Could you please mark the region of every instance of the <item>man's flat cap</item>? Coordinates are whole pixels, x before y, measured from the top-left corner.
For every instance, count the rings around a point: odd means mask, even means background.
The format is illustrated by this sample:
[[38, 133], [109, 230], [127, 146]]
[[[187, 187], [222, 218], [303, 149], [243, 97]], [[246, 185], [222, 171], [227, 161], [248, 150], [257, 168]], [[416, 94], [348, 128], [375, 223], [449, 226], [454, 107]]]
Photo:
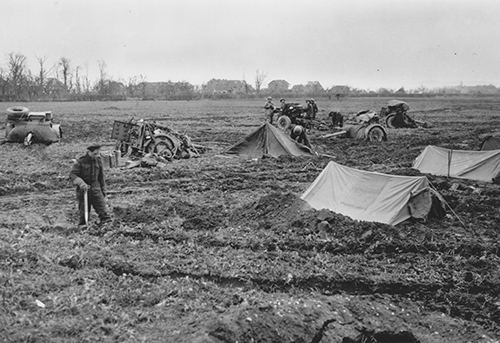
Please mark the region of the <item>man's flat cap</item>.
[[87, 150], [92, 151], [96, 150], [101, 148], [101, 145], [99, 144], [94, 144], [89, 146], [88, 145]]

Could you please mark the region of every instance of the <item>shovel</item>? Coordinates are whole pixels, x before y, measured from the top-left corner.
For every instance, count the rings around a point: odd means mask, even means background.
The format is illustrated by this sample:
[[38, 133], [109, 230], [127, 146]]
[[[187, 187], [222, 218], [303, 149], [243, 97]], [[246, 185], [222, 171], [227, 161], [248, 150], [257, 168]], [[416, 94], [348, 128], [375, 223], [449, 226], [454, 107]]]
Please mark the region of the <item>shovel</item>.
[[89, 214], [88, 211], [88, 191], [86, 190], [84, 190], [83, 199], [84, 197], [84, 211], [85, 225], [88, 225]]

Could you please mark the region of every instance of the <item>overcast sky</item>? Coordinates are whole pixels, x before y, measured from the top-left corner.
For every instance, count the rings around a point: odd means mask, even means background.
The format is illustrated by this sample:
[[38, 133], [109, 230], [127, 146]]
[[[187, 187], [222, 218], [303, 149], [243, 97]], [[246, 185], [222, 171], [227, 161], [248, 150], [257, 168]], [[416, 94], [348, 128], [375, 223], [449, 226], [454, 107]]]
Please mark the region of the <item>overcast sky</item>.
[[295, 85], [317, 79], [325, 88], [337, 84], [369, 89], [449, 85], [500, 84], [500, 1], [488, 0], [237, 0], [0, 0], [0, 66], [5, 68], [9, 51], [27, 55], [30, 69], [37, 71], [36, 57], [47, 57], [49, 64], [55, 64], [60, 57], [69, 57], [73, 66], [80, 65], [94, 79], [98, 73], [97, 60], [105, 60], [107, 73], [111, 78], [127, 80], [130, 76], [144, 74], [148, 81], [187, 81], [199, 85], [213, 78], [244, 79], [253, 85], [257, 68], [267, 74], [266, 83], [274, 79], [284, 79]]

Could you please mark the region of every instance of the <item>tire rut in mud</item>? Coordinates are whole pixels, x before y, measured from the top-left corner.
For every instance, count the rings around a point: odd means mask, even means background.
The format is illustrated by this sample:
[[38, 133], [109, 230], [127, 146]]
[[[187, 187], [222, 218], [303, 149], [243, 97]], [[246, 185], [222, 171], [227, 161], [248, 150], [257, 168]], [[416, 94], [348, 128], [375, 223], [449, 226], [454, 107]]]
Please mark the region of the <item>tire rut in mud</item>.
[[499, 315], [497, 307], [494, 302], [498, 289], [498, 284], [487, 282], [479, 284], [470, 283], [466, 285], [457, 286], [454, 282], [431, 282], [423, 283], [416, 281], [394, 281], [388, 280], [376, 281], [368, 276], [347, 276], [339, 279], [325, 275], [321, 275], [305, 277], [295, 277], [291, 280], [273, 279], [258, 276], [250, 277], [235, 277], [227, 275], [212, 273], [196, 273], [180, 270], [174, 266], [164, 264], [161, 270], [142, 265], [137, 265], [131, 261], [103, 257], [82, 263], [78, 258], [71, 258], [63, 260], [59, 264], [73, 269], [92, 268], [103, 268], [118, 276], [126, 274], [152, 280], [160, 278], [168, 278], [172, 279], [187, 278], [214, 283], [221, 287], [229, 288], [258, 289], [267, 293], [314, 292], [326, 295], [345, 294], [357, 296], [378, 294], [409, 299], [422, 303], [427, 309], [440, 311], [446, 313], [452, 317], [475, 321], [491, 331], [496, 332], [500, 331], [498, 324]]
[[[495, 256], [500, 257], [500, 248], [494, 244], [481, 244], [477, 242], [456, 242], [451, 244], [434, 242], [409, 242], [403, 239], [386, 241], [375, 238], [371, 240], [362, 239], [358, 240], [353, 239], [321, 241], [319, 235], [317, 241], [309, 239], [279, 238], [271, 236], [267, 241], [244, 240], [237, 238], [226, 237], [222, 238], [207, 234], [207, 230], [212, 231], [217, 229], [224, 222], [223, 217], [217, 218], [208, 212], [208, 214], [195, 216], [181, 224], [182, 229], [202, 232], [193, 232], [189, 234], [185, 232], [162, 230], [161, 226], [153, 230], [149, 228], [139, 229], [135, 228], [131, 229], [127, 228], [115, 230], [112, 235], [129, 237], [135, 240], [168, 241], [177, 244], [183, 244], [187, 242], [206, 247], [227, 247], [236, 249], [267, 252], [268, 251], [296, 251], [306, 256], [318, 253], [328, 253], [334, 255], [354, 255], [363, 254], [373, 256], [380, 256], [385, 258], [399, 256], [406, 254], [410, 257], [414, 255], [430, 255], [434, 253], [443, 254], [450, 257], [460, 256], [466, 258], [488, 256]], [[104, 233], [96, 232], [92, 234], [99, 236]], [[154, 218], [159, 218], [156, 213]]]

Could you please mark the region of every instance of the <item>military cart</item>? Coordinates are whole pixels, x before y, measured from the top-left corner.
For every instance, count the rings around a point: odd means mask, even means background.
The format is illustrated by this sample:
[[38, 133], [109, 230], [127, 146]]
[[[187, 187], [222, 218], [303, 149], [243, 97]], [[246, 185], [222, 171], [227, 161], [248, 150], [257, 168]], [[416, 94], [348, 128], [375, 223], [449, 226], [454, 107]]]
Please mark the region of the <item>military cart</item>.
[[183, 158], [198, 157], [199, 153], [196, 146], [192, 143], [189, 137], [181, 134], [165, 126], [163, 126], [151, 121], [137, 120], [139, 121], [131, 120], [127, 122], [121, 121], [114, 121], [111, 139], [116, 140], [116, 150], [119, 150], [122, 156], [134, 154], [141, 155], [153, 153], [168, 160], [176, 158]]

